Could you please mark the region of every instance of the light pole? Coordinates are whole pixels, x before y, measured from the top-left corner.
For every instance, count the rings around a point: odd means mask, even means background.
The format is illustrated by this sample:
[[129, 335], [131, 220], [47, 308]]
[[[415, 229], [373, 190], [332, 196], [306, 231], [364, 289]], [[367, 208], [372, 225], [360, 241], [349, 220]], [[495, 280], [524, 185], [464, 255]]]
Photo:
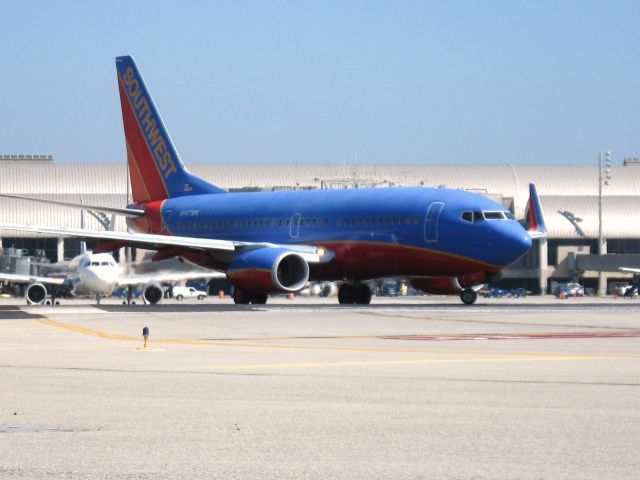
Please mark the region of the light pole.
[[[603, 223], [603, 218], [602, 214], [603, 206], [603, 187], [609, 185], [609, 181], [611, 178], [611, 152], [607, 150], [607, 152], [599, 154], [599, 179], [598, 202], [598, 254], [603, 255], [604, 246]], [[598, 296], [604, 296], [605, 294], [604, 276], [601, 269], [598, 276]]]

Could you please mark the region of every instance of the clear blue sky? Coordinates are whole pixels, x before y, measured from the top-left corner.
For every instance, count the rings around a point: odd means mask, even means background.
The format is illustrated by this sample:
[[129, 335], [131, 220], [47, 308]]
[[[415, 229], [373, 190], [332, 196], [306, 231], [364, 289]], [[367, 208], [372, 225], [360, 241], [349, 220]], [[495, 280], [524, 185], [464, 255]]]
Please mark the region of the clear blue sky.
[[0, 1], [2, 68], [0, 75], [0, 153], [53, 153], [59, 162], [125, 162], [125, 151], [113, 57], [124, 54], [134, 55], [184, 162], [448, 163], [593, 164], [599, 151], [611, 149], [617, 162], [624, 156], [640, 156], [640, 2], [634, 1], [346, 1], [188, 1]]

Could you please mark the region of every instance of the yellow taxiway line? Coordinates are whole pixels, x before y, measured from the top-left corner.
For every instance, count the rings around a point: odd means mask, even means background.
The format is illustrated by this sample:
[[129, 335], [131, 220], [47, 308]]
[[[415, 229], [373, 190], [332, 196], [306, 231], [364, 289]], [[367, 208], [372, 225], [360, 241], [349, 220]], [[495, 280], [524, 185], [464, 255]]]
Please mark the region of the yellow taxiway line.
[[231, 369], [246, 370], [289, 369], [325, 368], [340, 367], [377, 366], [404, 366], [438, 364], [458, 364], [481, 363], [501, 363], [532, 362], [547, 361], [551, 362], [558, 361], [567, 361], [613, 359], [619, 359], [616, 357], [594, 356], [588, 355], [579, 356], [549, 355], [541, 357], [539, 356], [523, 357], [483, 358], [421, 359], [390, 360], [352, 361], [318, 362], [305, 362], [285, 363], [263, 364], [239, 364], [211, 365], [205, 368], [225, 370]]
[[[246, 343], [242, 341], [228, 340], [184, 339], [157, 338], [152, 340], [154, 345], [183, 345], [237, 348], [275, 349], [320, 350], [354, 352], [385, 353], [400, 353], [440, 355], [462, 355], [512, 357], [513, 360], [506, 359], [506, 361], [528, 361], [533, 359], [578, 360], [618, 359], [627, 360], [640, 360], [640, 355], [612, 354], [595, 355], [533, 352], [452, 350], [380, 347], [358, 347], [354, 346], [299, 344], [265, 343]], [[35, 321], [41, 324], [85, 335], [112, 340], [134, 342], [140, 342], [140, 338], [121, 334], [97, 330], [82, 326], [55, 321], [48, 318], [40, 318]], [[424, 359], [420, 360], [402, 360], [402, 362], [414, 362], [437, 363], [435, 359]], [[280, 340], [287, 337], [258, 338], [257, 340], [268, 342], [276, 339]], [[334, 339], [352, 339], [358, 337], [345, 337], [330, 337]], [[493, 359], [479, 359], [487, 362]], [[379, 337], [359, 337], [360, 338], [381, 338]], [[441, 361], [445, 363], [451, 360], [445, 359]], [[373, 365], [385, 363], [368, 363]], [[238, 368], [230, 365], [229, 368]]]

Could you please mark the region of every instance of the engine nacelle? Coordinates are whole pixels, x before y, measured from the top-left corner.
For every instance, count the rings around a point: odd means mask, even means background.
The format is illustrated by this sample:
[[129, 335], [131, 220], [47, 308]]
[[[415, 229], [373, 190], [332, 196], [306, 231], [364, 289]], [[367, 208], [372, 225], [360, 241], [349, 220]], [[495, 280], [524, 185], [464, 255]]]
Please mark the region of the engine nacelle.
[[468, 288], [474, 289], [481, 285], [501, 279], [501, 273], [492, 273], [481, 271], [457, 277], [415, 278], [411, 280], [413, 287], [426, 293], [444, 295], [453, 295], [457, 294], [462, 290]]
[[149, 284], [144, 287], [143, 294], [143, 299], [145, 303], [153, 304], [157, 304], [161, 303], [164, 297], [164, 289], [158, 284]]
[[300, 255], [285, 248], [275, 248], [265, 247], [238, 254], [227, 270], [227, 276], [237, 289], [249, 291], [264, 292], [296, 292], [300, 290], [307, 284], [309, 276], [309, 267], [307, 261]]
[[46, 287], [40, 283], [32, 283], [26, 287], [25, 292], [25, 298], [28, 304], [33, 305], [41, 305], [46, 301], [48, 294]]

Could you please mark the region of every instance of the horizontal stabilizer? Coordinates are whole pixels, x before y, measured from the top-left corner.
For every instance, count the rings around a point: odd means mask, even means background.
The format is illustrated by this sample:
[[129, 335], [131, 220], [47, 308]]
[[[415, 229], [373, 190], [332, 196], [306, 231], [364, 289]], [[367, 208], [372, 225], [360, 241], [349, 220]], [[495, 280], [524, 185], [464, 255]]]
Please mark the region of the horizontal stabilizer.
[[145, 215], [145, 211], [140, 209], [120, 208], [107, 207], [82, 203], [70, 202], [66, 202], [54, 200], [6, 194], [0, 194], [1, 197], [36, 202], [57, 205], [89, 211], [94, 211], [134, 218], [140, 217]]
[[169, 246], [177, 246], [199, 251], [208, 250], [235, 251], [233, 242], [225, 240], [207, 239], [188, 237], [171, 236], [150, 234], [109, 231], [99, 231], [80, 229], [59, 228], [19, 224], [0, 224], [0, 230], [10, 230], [36, 232], [56, 236], [77, 238], [85, 241], [90, 240], [111, 241], [120, 246], [131, 245], [149, 249], [156, 249]]

